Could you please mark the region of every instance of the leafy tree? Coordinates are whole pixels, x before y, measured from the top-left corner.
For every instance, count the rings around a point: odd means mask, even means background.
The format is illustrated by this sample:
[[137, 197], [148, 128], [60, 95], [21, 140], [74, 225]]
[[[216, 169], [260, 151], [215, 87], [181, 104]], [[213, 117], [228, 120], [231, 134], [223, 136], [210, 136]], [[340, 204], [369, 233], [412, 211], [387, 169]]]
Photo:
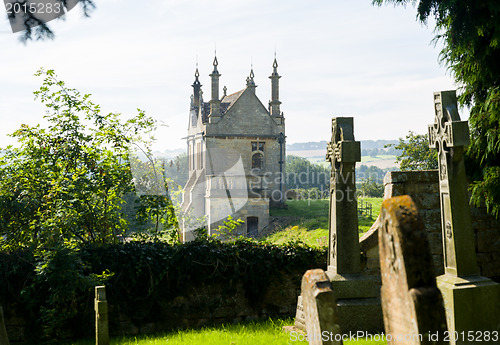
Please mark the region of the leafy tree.
[[[19, 39], [23, 42], [34, 39], [38, 40], [49, 39], [54, 39], [54, 34], [47, 23], [45, 23], [36, 17], [36, 13], [32, 13], [30, 10], [29, 4], [27, 0], [13, 0], [15, 1], [10, 1], [13, 5], [16, 4], [22, 5], [16, 8], [20, 9], [23, 19], [23, 23], [25, 30], [23, 34]], [[95, 7], [94, 0], [76, 0], [80, 5], [85, 16], [89, 17], [91, 12]], [[71, 10], [76, 5], [74, 1], [62, 0], [55, 0], [64, 10], [64, 12]], [[7, 15], [9, 19], [16, 17], [16, 13], [13, 11]]]
[[379, 149], [372, 149], [369, 154], [370, 157], [375, 157], [380, 154], [379, 151]]
[[[441, 62], [448, 67], [458, 84], [462, 85], [459, 99], [460, 105], [470, 107], [471, 144], [466, 152], [468, 172], [471, 181], [472, 201], [477, 205], [485, 203], [488, 211], [499, 217], [500, 213], [500, 52], [500, 3], [496, 0], [462, 0], [419, 0], [417, 7], [417, 18], [425, 24], [431, 15], [436, 19], [435, 42], [441, 41], [444, 45], [440, 53]], [[374, 4], [380, 5], [385, 2], [403, 5], [410, 3], [416, 5], [417, 0], [373, 0]]]
[[168, 159], [164, 161], [165, 169], [165, 176], [173, 180], [173, 182], [182, 187], [184, 187], [187, 182], [188, 174], [188, 156], [185, 152], [178, 155], [173, 159]]
[[428, 134], [422, 135], [409, 131], [405, 141], [403, 138], [399, 138], [399, 145], [388, 144], [399, 150], [402, 150], [401, 154], [397, 156], [397, 161], [400, 165], [400, 170], [429, 170], [438, 168], [437, 151], [429, 148], [428, 139]]
[[286, 185], [288, 189], [305, 188], [305, 189], [315, 187], [321, 190], [329, 190], [330, 174], [330, 169], [321, 165], [312, 163], [306, 159], [298, 156], [288, 155], [286, 158]]
[[[116, 242], [128, 227], [128, 223], [122, 211], [125, 194], [135, 191], [129, 162], [131, 147], [138, 144], [148, 152], [152, 139], [150, 135], [156, 129], [156, 122], [139, 109], [138, 115], [122, 123], [118, 114], [102, 114], [99, 106], [93, 103], [88, 94], [82, 95], [77, 90], [68, 88], [63, 81], [58, 80], [53, 70], [40, 70], [36, 75], [45, 77], [42, 87], [34, 94], [47, 108], [48, 128], [24, 125], [11, 135], [19, 141], [19, 147], [8, 146], [0, 160], [0, 243], [4, 248], [54, 246], [70, 242]], [[172, 206], [162, 199], [159, 208]]]
[[370, 177], [362, 180], [360, 184], [359, 192], [365, 197], [379, 197], [377, 198], [383, 197], [384, 193], [384, 188], [383, 184], [379, 183], [377, 183], [375, 179], [374, 179]]
[[388, 171], [398, 170], [394, 167], [386, 168], [382, 169], [378, 167], [373, 165], [369, 166], [363, 164], [356, 168], [356, 181], [360, 181], [367, 178], [371, 178], [376, 182], [382, 185], [384, 177]]

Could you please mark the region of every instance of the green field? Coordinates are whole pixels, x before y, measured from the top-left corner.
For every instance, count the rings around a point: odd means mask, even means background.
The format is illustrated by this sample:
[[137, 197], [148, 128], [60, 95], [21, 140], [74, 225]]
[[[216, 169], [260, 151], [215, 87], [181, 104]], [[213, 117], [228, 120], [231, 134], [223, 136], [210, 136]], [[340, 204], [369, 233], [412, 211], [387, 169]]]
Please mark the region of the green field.
[[[360, 164], [379, 161], [382, 160], [391, 160], [395, 162], [397, 157], [394, 155], [378, 155], [376, 156], [362, 156], [361, 158], [361, 162]], [[310, 162], [314, 164], [318, 164], [325, 167], [330, 167], [330, 163], [326, 161], [325, 157], [323, 156], [320, 156], [316, 157], [307, 157], [307, 158]]]
[[[168, 333], [157, 335], [113, 338], [109, 341], [111, 345], [182, 345], [187, 344], [198, 345], [285, 345], [298, 343], [303, 344], [307, 344], [303, 334], [283, 332], [282, 327], [286, 325], [293, 325], [293, 319], [287, 319], [285, 320], [269, 320], [265, 322], [259, 322], [245, 323], [234, 325], [225, 325], [214, 327], [208, 327], [197, 330], [188, 330]], [[387, 344], [385, 340], [380, 341], [368, 340], [357, 340], [359, 341], [348, 340], [344, 341], [344, 345], [383, 345]], [[88, 345], [95, 344], [95, 339], [70, 342], [62, 342], [56, 343], [62, 345]]]
[[396, 161], [396, 156], [394, 155], [379, 155], [375, 156], [362, 156], [361, 159], [361, 163], [372, 162], [380, 160], [392, 160]]
[[[283, 229], [277, 231], [265, 238], [266, 241], [279, 244], [299, 240], [311, 246], [320, 247], [328, 245], [328, 217], [329, 199], [321, 199], [319, 200], [291, 200], [287, 201], [288, 209], [270, 209], [270, 216], [294, 217], [299, 218]], [[378, 216], [383, 198], [359, 198], [358, 200], [369, 201], [372, 205], [372, 217], [358, 216], [359, 233], [360, 237], [367, 231], [368, 231]]]

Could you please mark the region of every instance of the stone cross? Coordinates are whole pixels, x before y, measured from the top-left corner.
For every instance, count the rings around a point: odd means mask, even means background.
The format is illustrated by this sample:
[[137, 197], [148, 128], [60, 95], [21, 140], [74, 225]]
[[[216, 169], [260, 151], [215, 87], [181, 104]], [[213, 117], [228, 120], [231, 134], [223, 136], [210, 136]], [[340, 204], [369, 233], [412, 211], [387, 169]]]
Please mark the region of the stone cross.
[[[470, 339], [459, 336], [474, 330], [477, 334], [487, 332], [500, 332], [500, 285], [487, 278], [480, 276], [480, 271], [477, 263], [475, 247], [475, 239], [472, 226], [463, 154], [464, 147], [470, 143], [467, 121], [461, 121], [458, 113], [456, 95], [455, 91], [443, 91], [434, 93], [435, 121], [433, 125], [429, 125], [429, 147], [437, 149], [438, 153], [443, 251], [445, 274], [437, 277], [437, 284], [442, 293], [446, 310], [448, 328], [451, 334], [458, 335], [458, 339], [450, 338], [450, 344], [469, 344], [481, 340], [474, 337]], [[492, 338], [487, 343], [496, 343]], [[483, 344], [489, 339], [482, 339]]]
[[95, 286], [95, 301], [96, 323], [96, 345], [109, 345], [108, 315], [108, 307], [106, 297], [105, 286]]
[[379, 237], [380, 266], [382, 283], [381, 292], [383, 315], [387, 341], [389, 345], [449, 344], [444, 341], [446, 335], [446, 316], [442, 296], [436, 284], [434, 269], [430, 248], [423, 222], [411, 197], [405, 195], [384, 200], [381, 211], [381, 219], [378, 231]]
[[355, 164], [361, 160], [360, 142], [354, 140], [353, 117], [338, 117], [332, 119], [332, 139], [327, 145], [327, 153], [326, 158], [331, 164], [330, 199], [329, 238], [328, 272], [334, 274], [357, 274], [361, 271], [357, 210], [355, 175]]
[[479, 275], [479, 270], [476, 258], [474, 235], [472, 227], [463, 153], [464, 149], [470, 142], [468, 125], [467, 121], [461, 121], [458, 112], [456, 94], [454, 90], [434, 93], [435, 117], [434, 124], [428, 126], [429, 130], [429, 147], [437, 149], [438, 153], [441, 211], [443, 250], [445, 271], [446, 275], [460, 276]]
[[3, 308], [0, 304], [0, 345], [9, 345], [8, 335], [6, 329], [4, 316], [3, 309]]
[[303, 277], [301, 287], [307, 336], [310, 345], [336, 345], [343, 344], [341, 336], [342, 336], [336, 314], [336, 299], [330, 281], [325, 272], [321, 269], [313, 269], [306, 272]]

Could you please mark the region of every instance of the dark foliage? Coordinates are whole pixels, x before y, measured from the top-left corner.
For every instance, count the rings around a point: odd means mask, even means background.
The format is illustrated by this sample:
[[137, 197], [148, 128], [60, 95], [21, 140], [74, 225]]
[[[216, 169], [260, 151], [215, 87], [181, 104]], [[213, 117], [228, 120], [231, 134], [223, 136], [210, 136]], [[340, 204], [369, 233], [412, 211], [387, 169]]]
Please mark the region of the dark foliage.
[[[52, 39], [56, 36], [48, 24], [37, 18], [36, 13], [32, 13], [29, 9], [29, 1], [25, 0], [16, 0], [11, 3], [22, 5], [17, 8], [21, 9], [25, 30], [20, 38], [23, 43], [33, 39], [37, 40]], [[81, 7], [85, 16], [90, 16], [90, 14], [95, 7], [94, 0], [77, 0], [77, 2]], [[74, 1], [62, 0], [56, 0], [61, 6], [65, 12], [72, 9], [75, 6]], [[8, 16], [13, 18], [17, 15], [13, 12]]]
[[441, 62], [449, 69], [458, 85], [462, 85], [459, 100], [462, 105], [470, 108], [469, 122], [471, 131], [471, 143], [466, 154], [468, 174], [471, 182], [472, 201], [477, 207], [485, 204], [489, 212], [500, 218], [500, 51], [500, 1], [493, 0], [373, 0], [373, 4], [392, 3], [398, 5], [417, 4], [417, 18], [425, 24], [430, 16], [435, 18], [435, 42], [441, 41], [443, 45], [440, 54]]
[[90, 337], [93, 331], [93, 290], [95, 285], [106, 284], [108, 302], [115, 307], [110, 313], [119, 311], [132, 317], [138, 324], [160, 320], [169, 310], [164, 306], [178, 296], [187, 296], [196, 289], [212, 283], [219, 283], [228, 295], [236, 291], [237, 286], [243, 286], [247, 297], [253, 305], [257, 306], [272, 277], [288, 274], [296, 275], [299, 282], [302, 272], [310, 268], [326, 267], [326, 252], [301, 245], [290, 244], [282, 246], [258, 243], [244, 239], [224, 243], [217, 240], [208, 239], [172, 245], [161, 242], [135, 242], [105, 245], [88, 244], [74, 250], [59, 247], [38, 257], [28, 250], [0, 254], [0, 301], [9, 317], [13, 310], [30, 322], [29, 327], [33, 340], [54, 339], [69, 337]]

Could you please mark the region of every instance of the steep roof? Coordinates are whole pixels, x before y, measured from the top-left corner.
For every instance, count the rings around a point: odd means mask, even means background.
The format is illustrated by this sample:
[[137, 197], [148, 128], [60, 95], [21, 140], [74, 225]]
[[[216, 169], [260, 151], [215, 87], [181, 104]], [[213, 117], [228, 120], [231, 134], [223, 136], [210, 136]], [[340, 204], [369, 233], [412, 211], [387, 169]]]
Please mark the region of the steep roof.
[[221, 101], [221, 103], [228, 103], [228, 108], [238, 99], [245, 90], [246, 89], [243, 89], [239, 91], [229, 95], [224, 96]]
[[[220, 110], [222, 115], [224, 115], [239, 98], [243, 93], [246, 89], [243, 89], [239, 91], [229, 95], [226, 95], [222, 98], [220, 106]], [[210, 113], [210, 103], [208, 102], [203, 102], [202, 113], [202, 117], [203, 123], [204, 123], [208, 122], [208, 118]]]

